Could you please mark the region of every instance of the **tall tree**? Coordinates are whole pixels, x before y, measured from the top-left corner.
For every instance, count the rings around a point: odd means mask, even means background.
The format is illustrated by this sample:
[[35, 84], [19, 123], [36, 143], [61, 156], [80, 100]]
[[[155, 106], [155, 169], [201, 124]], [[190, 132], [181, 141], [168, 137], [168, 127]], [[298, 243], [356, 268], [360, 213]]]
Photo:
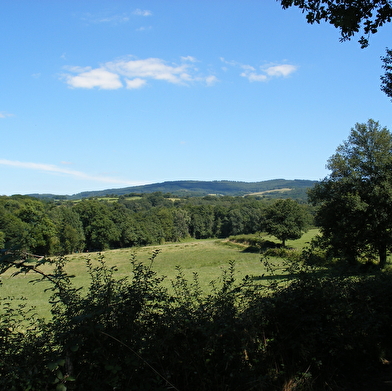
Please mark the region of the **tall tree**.
[[326, 243], [330, 245], [335, 256], [341, 257], [354, 264], [361, 255], [374, 254], [378, 255], [380, 267], [384, 267], [387, 259], [387, 251], [392, 248], [392, 136], [388, 129], [380, 126], [378, 122], [371, 120], [364, 124], [357, 123], [344, 143], [337, 148], [336, 152], [328, 161], [327, 168], [331, 170], [331, 174], [309, 191], [309, 201], [317, 207], [316, 214], [316, 221], [320, 227]]
[[62, 254], [69, 254], [76, 251], [83, 251], [85, 243], [85, 238], [83, 230], [83, 226], [78, 214], [68, 205], [62, 205], [55, 208], [51, 211], [51, 217], [56, 226], [59, 243], [58, 248], [58, 252]]
[[17, 217], [29, 227], [22, 242], [24, 247], [34, 254], [41, 255], [52, 255], [55, 251], [58, 244], [58, 240], [56, 236], [56, 228], [54, 223], [48, 216], [47, 209], [45, 209], [45, 205], [40, 201], [35, 199], [26, 199], [16, 213]]
[[120, 231], [113, 221], [110, 208], [108, 204], [97, 200], [84, 200], [78, 203], [74, 206], [73, 210], [78, 213], [83, 226], [87, 250], [97, 250], [99, 251], [110, 248], [112, 244], [118, 242], [120, 235]]
[[282, 241], [282, 245], [285, 246], [287, 239], [299, 239], [306, 230], [309, 220], [308, 214], [304, 207], [293, 200], [289, 199], [280, 199], [266, 209], [264, 228], [267, 233], [274, 236]]

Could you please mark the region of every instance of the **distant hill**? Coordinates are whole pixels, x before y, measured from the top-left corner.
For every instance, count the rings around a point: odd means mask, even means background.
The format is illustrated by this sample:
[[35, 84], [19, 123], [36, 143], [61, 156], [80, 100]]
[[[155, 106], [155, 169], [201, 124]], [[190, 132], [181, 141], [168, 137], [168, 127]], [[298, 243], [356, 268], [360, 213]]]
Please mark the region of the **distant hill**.
[[110, 195], [117, 196], [126, 195], [132, 193], [148, 193], [157, 192], [168, 193], [179, 196], [196, 196], [219, 195], [242, 196], [252, 194], [273, 198], [279, 198], [283, 195], [292, 198], [306, 198], [306, 190], [314, 185], [317, 181], [295, 179], [297, 180], [274, 179], [265, 181], [255, 182], [227, 181], [194, 181], [190, 180], [178, 181], [167, 181], [162, 183], [158, 183], [115, 189], [108, 189], [100, 191], [87, 191], [72, 195], [34, 194], [30, 194], [30, 196], [41, 198], [68, 199], [78, 199], [96, 197], [104, 197]]

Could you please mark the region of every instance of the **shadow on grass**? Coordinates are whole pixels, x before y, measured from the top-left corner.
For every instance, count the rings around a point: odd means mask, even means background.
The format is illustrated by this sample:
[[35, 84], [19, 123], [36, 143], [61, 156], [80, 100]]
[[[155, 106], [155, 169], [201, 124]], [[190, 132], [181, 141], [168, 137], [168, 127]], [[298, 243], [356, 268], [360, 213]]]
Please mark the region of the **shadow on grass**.
[[266, 240], [261, 244], [255, 245], [250, 245], [243, 250], [243, 252], [258, 253], [262, 253], [270, 249], [279, 249], [283, 247], [281, 243], [276, 243], [272, 241]]
[[324, 277], [329, 274], [327, 270], [323, 269], [316, 269], [318, 270], [306, 271], [302, 271], [295, 273], [283, 273], [279, 272], [279, 274], [267, 274], [259, 276], [250, 276], [251, 280], [256, 281], [273, 281], [294, 280], [299, 278], [304, 275], [304, 273], [313, 277], [319, 278]]

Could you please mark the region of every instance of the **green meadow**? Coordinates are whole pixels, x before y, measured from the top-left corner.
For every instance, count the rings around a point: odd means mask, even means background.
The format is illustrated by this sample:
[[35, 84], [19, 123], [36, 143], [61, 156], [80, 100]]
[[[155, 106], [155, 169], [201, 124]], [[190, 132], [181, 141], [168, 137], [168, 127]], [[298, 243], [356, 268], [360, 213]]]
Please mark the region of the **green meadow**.
[[[72, 254], [66, 257], [68, 261], [65, 269], [68, 274], [75, 276], [72, 280], [74, 285], [78, 287], [89, 286], [89, 277], [86, 266], [86, 259], [91, 259], [94, 263], [102, 254], [107, 265], [116, 267], [115, 276], [119, 278], [131, 276], [131, 260], [134, 256], [139, 261], [148, 264], [154, 252], [158, 250], [159, 252], [152, 265], [153, 270], [160, 276], [165, 276], [164, 285], [170, 288], [172, 280], [176, 277], [179, 267], [187, 279], [192, 281], [196, 272], [203, 292], [208, 293], [211, 288], [210, 282], [219, 279], [222, 275], [223, 270], [228, 269], [231, 261], [235, 261], [235, 270], [237, 281], [247, 276], [255, 277], [256, 281], [262, 282], [261, 276], [268, 273], [262, 261], [262, 254], [247, 251], [247, 246], [230, 242], [222, 239], [193, 240], [176, 243], [170, 243], [154, 246], [113, 250], [97, 253]], [[50, 316], [50, 306], [48, 302], [51, 292], [45, 290], [51, 286], [47, 281], [33, 281], [39, 279], [39, 275], [29, 274], [20, 274], [12, 277], [13, 269], [1, 276], [1, 298], [13, 297], [20, 298], [25, 298], [24, 302], [29, 306], [34, 306], [39, 315], [46, 318]], [[309, 230], [301, 239], [287, 242], [287, 246], [300, 250], [317, 234], [319, 230]], [[284, 266], [282, 260], [270, 258], [271, 262], [277, 276], [284, 276]], [[50, 273], [50, 266], [44, 266], [40, 269], [46, 273]], [[265, 235], [261, 236], [266, 239], [279, 243], [275, 238]]]

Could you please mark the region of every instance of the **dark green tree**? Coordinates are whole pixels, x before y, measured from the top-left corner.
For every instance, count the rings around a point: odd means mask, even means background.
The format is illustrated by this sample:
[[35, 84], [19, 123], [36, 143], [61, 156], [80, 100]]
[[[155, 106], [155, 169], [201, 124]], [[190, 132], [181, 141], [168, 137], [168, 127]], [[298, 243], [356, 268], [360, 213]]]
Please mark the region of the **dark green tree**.
[[299, 239], [306, 230], [309, 222], [309, 217], [306, 209], [295, 201], [290, 199], [280, 199], [267, 208], [265, 217], [264, 228], [266, 232], [282, 241], [282, 245], [285, 246], [286, 240], [290, 239], [292, 240]]
[[0, 230], [3, 234], [3, 239], [1, 248], [10, 248], [18, 246], [27, 249], [28, 235], [27, 235], [29, 228], [27, 223], [25, 223], [19, 218], [15, 214], [15, 209], [11, 208], [11, 209], [8, 208], [7, 203], [0, 203]]
[[356, 263], [361, 256], [378, 255], [380, 267], [384, 267], [387, 259], [387, 253], [392, 247], [392, 136], [388, 129], [380, 126], [378, 122], [371, 120], [364, 124], [357, 123], [344, 143], [337, 148], [336, 152], [328, 161], [327, 167], [332, 173], [309, 191], [309, 201], [316, 206], [316, 223], [320, 226], [324, 241], [332, 250], [333, 255], [344, 259], [351, 263]]
[[197, 206], [192, 206], [190, 209], [191, 220], [190, 225], [190, 233], [193, 238], [200, 239], [209, 238], [214, 236], [214, 225], [215, 221], [214, 208], [212, 205], [201, 205]]
[[54, 222], [49, 218], [46, 207], [41, 201], [34, 199], [26, 199], [23, 203], [21, 207], [17, 210], [16, 215], [19, 219], [27, 225], [27, 231], [21, 241], [22, 244], [25, 249], [37, 255], [53, 255], [55, 252], [58, 245], [58, 239], [56, 235], [56, 228]]
[[4, 232], [0, 231], [0, 249], [3, 249], [4, 248], [5, 240], [5, 236]]
[[85, 243], [85, 238], [82, 223], [79, 217], [79, 214], [74, 211], [70, 206], [62, 205], [55, 208], [51, 212], [51, 216], [57, 228], [57, 236], [59, 240], [59, 247], [58, 252], [61, 254], [69, 254], [78, 251], [83, 251]]
[[116, 226], [112, 219], [112, 214], [108, 203], [95, 200], [84, 200], [75, 205], [74, 210], [78, 213], [83, 226], [87, 249], [99, 251], [111, 248], [113, 244], [119, 242], [120, 232]]
[[312, 24], [324, 21], [328, 22], [341, 31], [341, 41], [349, 40], [362, 29], [362, 35], [359, 41], [363, 49], [369, 45], [369, 38], [371, 34], [377, 33], [378, 29], [386, 23], [391, 22], [392, 14], [392, 4], [390, 0], [355, 0], [351, 1], [333, 0], [279, 0], [284, 9], [294, 6], [299, 7], [306, 16], [307, 22]]
[[178, 241], [187, 237], [189, 237], [189, 233], [190, 217], [188, 213], [185, 209], [178, 208], [176, 209], [172, 209], [173, 221], [173, 239], [174, 241]]

